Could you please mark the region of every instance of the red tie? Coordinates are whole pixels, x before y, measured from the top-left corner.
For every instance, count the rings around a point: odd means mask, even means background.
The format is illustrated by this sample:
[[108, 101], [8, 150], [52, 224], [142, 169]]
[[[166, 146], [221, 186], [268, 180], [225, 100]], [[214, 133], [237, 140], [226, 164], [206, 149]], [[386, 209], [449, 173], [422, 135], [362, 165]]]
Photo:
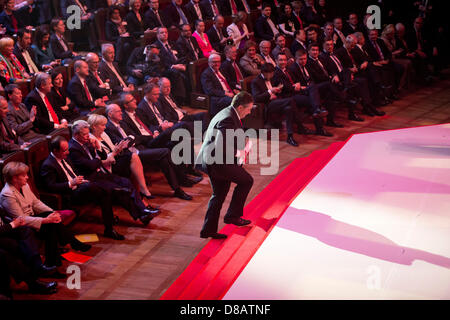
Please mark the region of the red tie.
[[291, 77], [287, 71], [283, 71], [285, 74], [289, 79], [292, 85], [294, 84], [294, 83]]
[[236, 4], [235, 4], [234, 0], [230, 0], [232, 8], [232, 12], [233, 14], [237, 14], [238, 11], [237, 8]]
[[239, 83], [242, 78], [241, 73], [238, 67], [235, 62], [233, 62], [233, 66], [235, 70], [236, 74], [237, 81], [238, 81]]
[[220, 75], [219, 72], [216, 72], [217, 75], [221, 81], [225, 83], [226, 86], [228, 91], [231, 93], [232, 93], [232, 90], [225, 78]]
[[297, 19], [300, 24], [300, 29], [303, 29], [303, 25], [302, 21], [298, 15], [296, 15]]
[[149, 128], [142, 122], [136, 114], [134, 116], [136, 121], [137, 121], [142, 128], [144, 128], [144, 130], [146, 130], [152, 137], [153, 135], [153, 134]]
[[59, 124], [60, 124], [57, 116], [54, 110], [47, 97], [46, 95], [44, 98], [44, 101], [49, 112], [51, 116], [54, 123]]
[[83, 84], [85, 91], [86, 94], [88, 99], [92, 102], [93, 100], [88, 88], [86, 84], [86, 81], [83, 81]]
[[18, 24], [17, 20], [12, 13], [11, 18], [11, 22], [14, 29], [17, 34], [18, 31]]

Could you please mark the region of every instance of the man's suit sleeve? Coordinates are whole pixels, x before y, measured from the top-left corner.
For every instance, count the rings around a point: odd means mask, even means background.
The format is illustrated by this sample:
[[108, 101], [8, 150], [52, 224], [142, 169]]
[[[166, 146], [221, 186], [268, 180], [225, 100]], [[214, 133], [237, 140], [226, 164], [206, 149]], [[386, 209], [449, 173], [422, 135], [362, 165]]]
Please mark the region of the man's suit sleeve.
[[86, 109], [95, 108], [95, 103], [84, 97], [86, 96], [81, 91], [85, 89], [80, 85], [82, 84], [77, 81], [70, 81], [68, 86], [67, 89], [67, 93], [69, 97], [75, 104], [78, 108], [82, 109]]
[[270, 95], [268, 91], [266, 90], [263, 91], [260, 87], [258, 81], [259, 83], [259, 79], [257, 78], [255, 78], [251, 83], [251, 89], [254, 100], [258, 103], [265, 103], [269, 102], [270, 98]]
[[58, 174], [56, 168], [52, 165], [46, 160], [41, 167], [40, 174], [43, 187], [50, 192], [63, 193], [71, 191], [68, 182], [57, 182]]
[[86, 156], [84, 151], [80, 150], [80, 148], [76, 147], [70, 147], [70, 150], [69, 157], [72, 163], [74, 164], [75, 170], [79, 169], [80, 171], [89, 172], [94, 172], [99, 168], [101, 167], [101, 163], [102, 163], [100, 159], [95, 158], [91, 160]]
[[218, 88], [214, 86], [215, 80], [211, 77], [213, 76], [212, 72], [203, 72], [201, 76], [201, 80], [203, 91], [208, 95], [217, 97], [221, 97], [225, 96], [222, 87]]

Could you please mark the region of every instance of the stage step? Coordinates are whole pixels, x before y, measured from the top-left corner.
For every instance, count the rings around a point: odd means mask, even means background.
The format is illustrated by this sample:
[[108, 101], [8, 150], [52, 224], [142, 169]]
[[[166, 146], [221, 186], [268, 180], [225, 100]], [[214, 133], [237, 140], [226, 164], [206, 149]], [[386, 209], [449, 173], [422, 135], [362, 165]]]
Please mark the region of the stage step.
[[314, 151], [308, 158], [299, 158], [294, 161], [284, 170], [256, 197], [244, 208], [244, 217], [254, 222], [250, 227], [237, 227], [233, 225], [226, 225], [220, 232], [228, 235], [227, 240], [211, 240], [180, 276], [164, 294], [161, 298], [162, 300], [173, 299], [218, 299], [223, 296], [265, 239], [291, 202], [326, 164], [330, 161], [346, 142], [338, 142], [331, 145], [328, 149]]

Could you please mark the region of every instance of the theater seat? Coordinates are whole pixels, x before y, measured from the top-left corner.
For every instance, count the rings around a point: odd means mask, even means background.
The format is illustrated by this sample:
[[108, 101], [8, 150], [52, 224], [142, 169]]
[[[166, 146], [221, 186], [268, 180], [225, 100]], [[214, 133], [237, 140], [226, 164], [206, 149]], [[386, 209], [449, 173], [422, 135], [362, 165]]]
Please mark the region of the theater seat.
[[97, 10], [96, 10], [94, 14], [94, 18], [95, 24], [97, 30], [98, 40], [100, 46], [106, 43], [113, 43], [106, 39], [105, 28], [107, 17], [108, 11], [109, 10], [105, 8], [101, 8]]
[[189, 79], [192, 87], [191, 98], [191, 108], [199, 108], [209, 110], [210, 101], [209, 100], [209, 96], [205, 95], [202, 88], [201, 81], [201, 74], [208, 66], [208, 62], [207, 58], [203, 58], [189, 63], [188, 68]]

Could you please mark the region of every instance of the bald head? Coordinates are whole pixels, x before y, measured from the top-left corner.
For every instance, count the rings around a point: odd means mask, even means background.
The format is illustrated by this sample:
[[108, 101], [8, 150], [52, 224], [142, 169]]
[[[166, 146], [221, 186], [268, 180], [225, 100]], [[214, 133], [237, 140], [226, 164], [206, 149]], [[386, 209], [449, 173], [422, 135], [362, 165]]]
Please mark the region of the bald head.
[[90, 71], [97, 71], [98, 69], [99, 62], [99, 58], [97, 54], [92, 52], [89, 52], [86, 57], [86, 61], [88, 65]]

